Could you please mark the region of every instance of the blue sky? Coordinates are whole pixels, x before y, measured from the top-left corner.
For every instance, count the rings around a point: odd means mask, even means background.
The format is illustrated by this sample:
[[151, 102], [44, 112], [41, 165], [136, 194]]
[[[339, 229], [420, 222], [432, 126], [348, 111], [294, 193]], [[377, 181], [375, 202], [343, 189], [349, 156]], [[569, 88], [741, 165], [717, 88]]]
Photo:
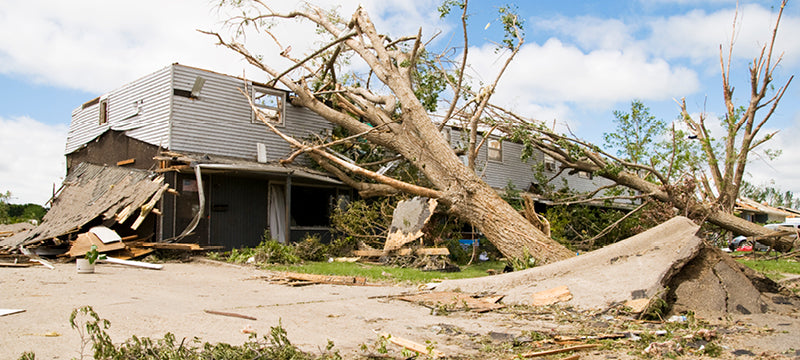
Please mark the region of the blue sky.
[[[175, 62], [255, 78], [259, 75], [236, 55], [218, 47], [195, 29], [225, 30], [221, 22], [227, 15], [205, 0], [175, 0], [164, 3], [154, 0], [114, 3], [97, 0], [77, 0], [68, 2], [0, 0], [0, 55], [0, 192], [11, 191], [14, 203], [44, 203], [64, 177], [64, 144], [72, 110], [86, 101]], [[691, 111], [706, 111], [712, 116], [722, 110], [719, 69], [719, 46], [728, 42], [737, 2], [717, 0], [633, 0], [625, 1], [519, 1], [519, 14], [525, 19], [526, 44], [500, 84], [493, 101], [529, 117], [558, 124], [593, 142], [601, 142], [603, 132], [613, 131], [613, 110], [626, 110], [633, 98], [641, 99], [657, 117], [671, 122], [679, 112], [674, 100], [685, 96]], [[793, 83], [767, 127], [780, 133], [766, 148], [784, 149], [784, 155], [770, 163], [755, 155], [748, 180], [757, 184], [774, 182], [774, 186], [800, 193], [800, 168], [794, 154], [800, 153], [800, 144], [792, 140], [800, 136], [800, 84]], [[421, 26], [425, 37], [440, 32], [428, 49], [461, 44], [456, 15], [439, 21], [435, 1], [407, 0], [362, 1], [379, 28], [394, 35], [413, 34]], [[740, 103], [748, 99], [747, 64], [767, 38], [777, 10], [778, 1], [740, 1], [733, 74]], [[474, 1], [470, 4], [471, 74], [477, 78], [490, 82], [504, 54], [496, 54], [491, 41], [498, 41], [500, 27], [495, 20], [496, 9], [507, 1]], [[778, 39], [778, 49], [785, 52], [782, 65], [776, 72], [776, 86], [800, 70], [800, 42], [792, 37], [800, 32], [800, 4], [788, 4]], [[282, 42], [293, 45], [295, 55], [315, 46], [313, 29], [293, 23], [274, 29]], [[251, 35], [249, 43], [278, 64], [283, 64], [267, 40]], [[348, 17], [358, 1], [317, 1], [326, 8], [337, 5]], [[290, 1], [267, 2], [281, 9], [295, 6]]]

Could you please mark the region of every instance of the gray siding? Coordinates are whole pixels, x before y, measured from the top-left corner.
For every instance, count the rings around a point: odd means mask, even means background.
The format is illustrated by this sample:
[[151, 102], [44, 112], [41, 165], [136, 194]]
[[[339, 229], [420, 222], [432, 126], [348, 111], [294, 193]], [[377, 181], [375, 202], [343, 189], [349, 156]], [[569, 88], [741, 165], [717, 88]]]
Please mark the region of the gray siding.
[[171, 67], [166, 67], [120, 88], [112, 91], [101, 97], [107, 100], [107, 123], [99, 125], [99, 103], [84, 108], [79, 107], [72, 111], [72, 118], [65, 149], [66, 154], [72, 153], [105, 132], [109, 129], [123, 131], [132, 138], [155, 145], [166, 145], [168, 138], [169, 98], [168, 94], [171, 90], [169, 86], [170, 80]]
[[[527, 191], [533, 183], [537, 182], [534, 176], [534, 167], [544, 162], [544, 154], [538, 151], [534, 151], [533, 156], [525, 161], [521, 159], [523, 144], [506, 141], [502, 141], [502, 162], [487, 160], [488, 147], [486, 143], [480, 148], [477, 160], [476, 172], [481, 175], [482, 179], [492, 187], [498, 189], [506, 188], [510, 181], [517, 190]], [[550, 182], [558, 189], [562, 187], [565, 179], [571, 189], [578, 192], [588, 192], [593, 191], [602, 186], [610, 184], [610, 180], [598, 177], [591, 179], [582, 178], [577, 175], [569, 175], [565, 170]], [[469, 140], [456, 129], [451, 129], [451, 143], [456, 148], [466, 148]], [[549, 179], [558, 172], [544, 172]], [[481, 141], [482, 137], [480, 135], [477, 142]]]
[[[201, 76], [206, 80], [202, 91], [196, 100], [180, 96], [173, 96], [173, 111], [170, 150], [203, 153], [254, 160], [258, 157], [256, 143], [264, 143], [267, 148], [267, 161], [278, 160], [291, 153], [289, 145], [272, 132], [263, 124], [251, 122], [252, 114], [248, 101], [238, 90], [244, 87], [243, 80], [203, 70], [176, 65], [174, 69], [174, 89], [190, 90], [197, 76]], [[280, 129], [289, 135], [301, 138], [332, 128], [331, 124], [309, 110], [286, 104], [284, 124]]]

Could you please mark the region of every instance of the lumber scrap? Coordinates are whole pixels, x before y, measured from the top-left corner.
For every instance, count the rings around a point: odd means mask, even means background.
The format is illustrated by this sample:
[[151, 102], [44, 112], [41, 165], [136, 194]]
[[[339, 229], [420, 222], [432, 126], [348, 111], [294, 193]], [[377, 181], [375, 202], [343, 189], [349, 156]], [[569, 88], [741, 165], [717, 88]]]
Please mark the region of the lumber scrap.
[[432, 358], [436, 359], [445, 357], [444, 353], [438, 350], [429, 347], [423, 344], [418, 343], [411, 340], [400, 337], [394, 336], [390, 334], [386, 333], [382, 333], [380, 336], [384, 338], [390, 342], [394, 344], [423, 355], [427, 355]]
[[366, 285], [366, 278], [357, 276], [328, 275], [310, 274], [286, 272], [281, 274], [284, 277], [289, 280], [300, 281], [304, 281], [322, 284], [347, 285]]
[[556, 303], [568, 301], [572, 299], [572, 295], [566, 285], [538, 292], [531, 295], [531, 306], [543, 306], [552, 305]]
[[156, 192], [148, 202], [141, 206], [140, 213], [139, 217], [137, 218], [131, 226], [131, 229], [136, 230], [140, 226], [147, 216], [154, 208], [156, 204], [161, 198], [163, 193], [169, 188], [169, 184], [163, 184]]
[[460, 310], [482, 313], [503, 308], [506, 306], [498, 303], [502, 296], [495, 296], [479, 297], [464, 293], [458, 292], [429, 292], [410, 295], [404, 295], [396, 297], [397, 299], [419, 304], [428, 307], [443, 307], [449, 311]]
[[525, 359], [526, 358], [546, 356], [556, 354], [573, 351], [589, 349], [599, 347], [601, 344], [584, 344], [558, 349], [548, 350], [535, 352], [531, 352], [519, 355]]
[[224, 316], [240, 318], [250, 320], [257, 320], [257, 318], [251, 316], [230, 312], [226, 312], [211, 310], [204, 310], [204, 312], [211, 314]]
[[204, 249], [198, 244], [196, 243], [170, 243], [148, 242], [142, 242], [138, 246], [149, 248], [165, 250], [177, 250], [196, 251], [200, 251]]
[[366, 257], [399, 256], [409, 256], [412, 252], [421, 256], [445, 256], [450, 254], [449, 249], [445, 248], [421, 248], [414, 250], [407, 248], [401, 248], [403, 249], [393, 250], [370, 249], [364, 250], [355, 250], [352, 255], [359, 257]]
[[129, 158], [131, 159], [122, 160], [117, 162], [116, 165], [118, 166], [122, 166], [131, 164], [135, 163], [135, 158]]

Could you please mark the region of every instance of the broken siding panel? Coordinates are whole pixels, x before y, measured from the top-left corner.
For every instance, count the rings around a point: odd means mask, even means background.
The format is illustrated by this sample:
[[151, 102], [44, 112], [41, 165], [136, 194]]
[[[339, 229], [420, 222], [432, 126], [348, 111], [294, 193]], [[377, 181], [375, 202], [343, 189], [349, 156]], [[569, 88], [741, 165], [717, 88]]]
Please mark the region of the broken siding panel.
[[66, 154], [72, 153], [105, 132], [110, 129], [124, 131], [131, 137], [151, 144], [158, 145], [165, 141], [168, 128], [169, 106], [169, 97], [164, 95], [169, 89], [169, 66], [128, 84], [101, 97], [107, 101], [107, 121], [104, 125], [99, 123], [100, 108], [102, 101], [84, 108], [80, 107], [72, 111], [72, 119], [65, 149]]
[[[268, 161], [280, 160], [292, 152], [288, 144], [273, 133], [264, 124], [252, 122], [252, 113], [248, 101], [238, 90], [244, 88], [243, 80], [228, 76], [199, 69], [176, 66], [174, 80], [176, 89], [189, 91], [198, 75], [207, 80], [197, 99], [192, 99], [182, 96], [173, 96], [173, 117], [171, 150], [184, 152], [203, 153], [253, 160], [257, 159], [257, 143], [264, 143], [266, 147]], [[331, 129], [332, 125], [306, 108], [292, 106], [287, 104], [285, 108], [284, 126], [278, 126], [281, 131], [299, 138], [318, 133], [324, 129]]]
[[[168, 138], [170, 107], [171, 82], [170, 78], [171, 74], [170, 68], [167, 67], [118, 90], [111, 93], [115, 101], [109, 101], [109, 106], [115, 106], [117, 111], [116, 116], [121, 118], [116, 123], [112, 123], [112, 130], [127, 130], [125, 134], [132, 138], [154, 145], [167, 146]], [[133, 115], [138, 107], [139, 115]], [[110, 115], [115, 116], [111, 111]]]
[[73, 110], [71, 122], [67, 137], [65, 149], [65, 154], [69, 154], [79, 149], [89, 142], [108, 130], [109, 126], [108, 123], [101, 125], [99, 123], [99, 103], [84, 108], [80, 107]]

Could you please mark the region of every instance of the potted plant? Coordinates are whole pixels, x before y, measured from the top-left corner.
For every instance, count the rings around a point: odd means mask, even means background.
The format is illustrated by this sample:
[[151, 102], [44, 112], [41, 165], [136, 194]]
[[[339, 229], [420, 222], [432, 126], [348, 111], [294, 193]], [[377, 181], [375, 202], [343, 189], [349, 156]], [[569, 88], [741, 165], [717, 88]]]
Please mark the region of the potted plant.
[[106, 254], [100, 254], [97, 249], [97, 245], [92, 245], [89, 251], [87, 251], [83, 258], [77, 259], [76, 258], [77, 270], [78, 273], [94, 273], [95, 267], [95, 262], [106, 258]]

